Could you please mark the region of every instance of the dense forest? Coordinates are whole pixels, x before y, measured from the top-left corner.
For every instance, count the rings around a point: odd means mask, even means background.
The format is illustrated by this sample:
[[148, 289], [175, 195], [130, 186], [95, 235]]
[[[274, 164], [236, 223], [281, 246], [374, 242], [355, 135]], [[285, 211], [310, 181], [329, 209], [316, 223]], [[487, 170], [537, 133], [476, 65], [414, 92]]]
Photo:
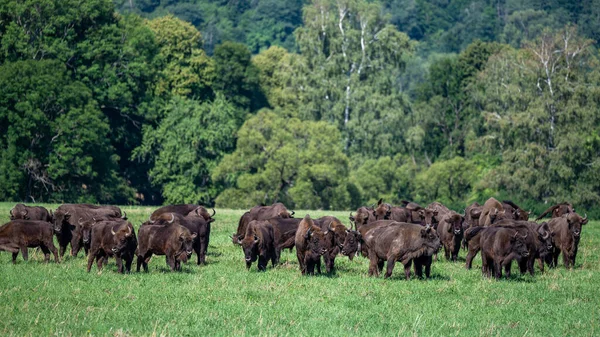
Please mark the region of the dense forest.
[[292, 208], [319, 209], [353, 209], [383, 197], [387, 202], [436, 200], [456, 208], [492, 196], [511, 199], [537, 211], [550, 202], [570, 201], [589, 210], [600, 203], [600, 68], [596, 42], [600, 37], [600, 1], [515, 0], [388, 0], [379, 2], [364, 0], [0, 0], [0, 200], [39, 202], [92, 202], [120, 204], [199, 203], [237, 209], [280, 201]]

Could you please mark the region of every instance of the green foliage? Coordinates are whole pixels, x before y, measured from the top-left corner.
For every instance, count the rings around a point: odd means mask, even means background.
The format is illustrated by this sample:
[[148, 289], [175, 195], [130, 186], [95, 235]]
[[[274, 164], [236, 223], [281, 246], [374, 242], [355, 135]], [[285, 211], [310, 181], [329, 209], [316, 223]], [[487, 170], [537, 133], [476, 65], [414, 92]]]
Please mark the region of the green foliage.
[[342, 208], [349, 203], [350, 197], [345, 180], [348, 173], [348, 160], [342, 151], [340, 133], [334, 126], [324, 122], [302, 121], [296, 118], [284, 118], [276, 112], [262, 109], [257, 115], [248, 119], [240, 129], [236, 150], [232, 153], [225, 156], [213, 173], [213, 179], [228, 182], [232, 186], [216, 199], [217, 205], [244, 208], [263, 203], [268, 204], [279, 201], [296, 208], [318, 208], [329, 209]]
[[144, 128], [144, 139], [142, 145], [134, 152], [134, 157], [142, 161], [152, 161], [154, 165], [149, 174], [154, 185], [161, 188], [163, 196], [168, 203], [209, 203], [216, 197], [218, 190], [210, 179], [210, 174], [221, 158], [223, 154], [232, 151], [235, 143], [235, 134], [244, 117], [244, 113], [232, 105], [222, 95], [218, 95], [214, 101], [201, 103], [193, 100], [177, 97], [164, 106], [161, 114], [165, 116], [157, 127], [153, 128], [148, 126]]

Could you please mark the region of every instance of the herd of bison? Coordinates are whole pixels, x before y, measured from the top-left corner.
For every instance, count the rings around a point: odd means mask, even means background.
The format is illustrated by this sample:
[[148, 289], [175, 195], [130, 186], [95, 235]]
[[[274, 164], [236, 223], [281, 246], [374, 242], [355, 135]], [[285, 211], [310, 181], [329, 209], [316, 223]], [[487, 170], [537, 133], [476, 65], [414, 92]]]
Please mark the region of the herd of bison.
[[[346, 227], [337, 217], [329, 216], [314, 219], [307, 215], [303, 218], [293, 218], [294, 213], [279, 202], [270, 206], [257, 206], [244, 213], [239, 221], [237, 231], [231, 236], [233, 244], [241, 245], [247, 269], [256, 261], [259, 270], [265, 271], [270, 260], [273, 266], [278, 264], [282, 250], [295, 247], [301, 274], [321, 273], [321, 260], [328, 274], [334, 272], [336, 258], [339, 254], [347, 256], [351, 260], [358, 254], [370, 260], [368, 274], [378, 276], [387, 261], [385, 277], [391, 277], [396, 261], [403, 264], [406, 279], [410, 278], [411, 266], [418, 278], [429, 277], [432, 261], [438, 259], [437, 253], [443, 247], [445, 259], [456, 262], [460, 248], [467, 250], [466, 269], [471, 268], [473, 258], [481, 251], [483, 276], [500, 278], [504, 269], [506, 277], [510, 276], [512, 260], [516, 260], [521, 273], [533, 274], [536, 259], [542, 272], [545, 264], [556, 268], [561, 252], [565, 268], [574, 267], [582, 228], [588, 221], [587, 216], [581, 217], [568, 202], [552, 206], [532, 222], [529, 218], [530, 213], [510, 201], [499, 201], [491, 197], [482, 205], [475, 203], [469, 206], [460, 214], [437, 202], [424, 207], [412, 202], [403, 202], [403, 206], [393, 206], [381, 201], [371, 207], [361, 207], [349, 217], [351, 227]], [[11, 252], [14, 264], [20, 250], [24, 259], [28, 260], [28, 247], [40, 247], [48, 262], [51, 251], [57, 263], [70, 243], [73, 257], [83, 248], [88, 257], [87, 272], [91, 270], [95, 260], [99, 271], [110, 257], [115, 257], [119, 272], [130, 272], [133, 261], [137, 256], [137, 272], [142, 267], [148, 272], [148, 263], [152, 255], [165, 255], [167, 264], [173, 270], [179, 270], [195, 251], [198, 265], [205, 263], [214, 211], [210, 212], [203, 206], [188, 204], [164, 206], [154, 211], [137, 232], [119, 207], [84, 204], [63, 204], [53, 212], [42, 207], [17, 204], [10, 212], [11, 221], [0, 227], [0, 250]], [[537, 223], [548, 214], [552, 217], [549, 221]], [[56, 235], [60, 253], [53, 244]]]

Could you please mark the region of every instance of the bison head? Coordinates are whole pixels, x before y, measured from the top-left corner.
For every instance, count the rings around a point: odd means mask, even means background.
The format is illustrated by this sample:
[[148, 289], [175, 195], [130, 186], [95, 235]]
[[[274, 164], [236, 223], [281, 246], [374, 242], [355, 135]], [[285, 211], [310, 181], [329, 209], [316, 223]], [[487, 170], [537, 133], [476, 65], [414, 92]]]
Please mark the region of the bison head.
[[89, 220], [85, 221], [80, 217], [78, 220], [78, 226], [81, 233], [83, 242], [87, 245], [90, 241], [92, 225], [93, 226], [95, 222], [95, 220]]
[[438, 212], [434, 210], [421, 208], [418, 212], [417, 211], [419, 217], [421, 220], [421, 224], [425, 226], [434, 227], [432, 228], [437, 228], [437, 222], [436, 218], [438, 214]]
[[217, 213], [216, 212], [213, 207], [212, 211], [212, 215], [209, 213], [207, 209], [201, 206], [199, 206], [193, 211], [188, 214], [189, 215], [193, 215], [201, 217], [208, 223], [210, 223], [214, 221], [214, 220], [213, 216]]
[[291, 213], [286, 209], [282, 209], [278, 214], [279, 217], [282, 218], [293, 218], [293, 216], [295, 213], [293, 210]]
[[441, 247], [441, 243], [438, 235], [436, 231], [431, 226], [427, 226], [421, 229], [420, 234], [423, 241], [423, 245], [428, 250], [426, 255], [430, 256], [439, 251]]
[[512, 246], [512, 251], [518, 255], [523, 257], [527, 257], [529, 254], [529, 252], [526, 241], [528, 234], [522, 235], [517, 231], [515, 231], [514, 235], [511, 237], [510, 242]]
[[588, 220], [587, 215], [586, 216], [582, 218], [579, 214], [575, 213], [567, 213], [566, 217], [568, 224], [569, 229], [575, 238], [579, 238], [581, 234], [582, 226], [583, 225], [587, 224]]
[[463, 217], [459, 214], [455, 213], [447, 217], [446, 220], [449, 224], [448, 232], [452, 232], [455, 235], [461, 235], [463, 232], [463, 227], [464, 217]]
[[180, 232], [178, 239], [181, 245], [179, 252], [177, 255], [179, 260], [186, 262], [188, 258], [192, 255], [193, 249], [193, 240], [197, 237], [197, 233], [192, 233], [186, 228]]
[[66, 212], [61, 210], [57, 210], [54, 214], [54, 230], [58, 233], [60, 233], [64, 225], [65, 226], [69, 226], [69, 220], [71, 216], [71, 215], [68, 211]]
[[360, 232], [354, 230], [350, 230], [346, 229], [346, 236], [344, 241], [342, 245], [340, 246], [342, 254], [351, 257], [355, 255], [358, 250], [359, 252], [360, 246], [360, 241], [362, 238]]
[[543, 257], [548, 255], [552, 251], [553, 247], [553, 239], [554, 233], [550, 229], [547, 223], [544, 222], [538, 226], [536, 231], [538, 236], [538, 238], [541, 244], [540, 249], [540, 256]]
[[128, 245], [134, 237], [132, 227], [130, 223], [123, 224], [116, 225], [111, 228], [111, 233], [113, 236], [113, 246], [112, 251], [116, 254], [124, 250]]
[[366, 225], [370, 216], [370, 213], [374, 210], [364, 207], [360, 207], [357, 211], [355, 216], [350, 215], [350, 221], [354, 221], [356, 230], [357, 228], [361, 226]]
[[256, 234], [252, 233], [251, 235], [246, 235], [242, 240], [238, 241], [241, 246], [244, 253], [247, 268], [250, 269], [251, 263], [256, 261], [258, 256], [259, 247], [260, 239]]
[[324, 254], [327, 252], [326, 247], [326, 243], [328, 231], [323, 232], [317, 227], [312, 227], [307, 230], [304, 236], [307, 246], [307, 251], [315, 258]]
[[391, 205], [386, 203], [382, 203], [382, 199], [379, 199], [377, 206], [373, 211], [373, 213], [372, 213], [376, 220], [380, 220], [389, 219], [391, 215]]

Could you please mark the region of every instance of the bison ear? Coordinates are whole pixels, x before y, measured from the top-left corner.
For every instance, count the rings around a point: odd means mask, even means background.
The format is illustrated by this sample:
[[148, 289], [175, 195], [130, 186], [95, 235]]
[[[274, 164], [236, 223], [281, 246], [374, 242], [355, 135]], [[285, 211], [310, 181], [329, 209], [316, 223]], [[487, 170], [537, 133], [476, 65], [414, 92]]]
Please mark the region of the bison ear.
[[259, 241], [259, 239], [257, 235], [254, 235], [254, 241], [255, 243]]
[[197, 236], [197, 233], [195, 232], [191, 233], [192, 240], [193, 238], [194, 240]]
[[378, 201], [377, 205], [380, 205], [381, 204], [383, 199], [381, 197]]
[[310, 238], [312, 234], [312, 230], [309, 228], [306, 233], [304, 237], [305, 239], [309, 239]]

